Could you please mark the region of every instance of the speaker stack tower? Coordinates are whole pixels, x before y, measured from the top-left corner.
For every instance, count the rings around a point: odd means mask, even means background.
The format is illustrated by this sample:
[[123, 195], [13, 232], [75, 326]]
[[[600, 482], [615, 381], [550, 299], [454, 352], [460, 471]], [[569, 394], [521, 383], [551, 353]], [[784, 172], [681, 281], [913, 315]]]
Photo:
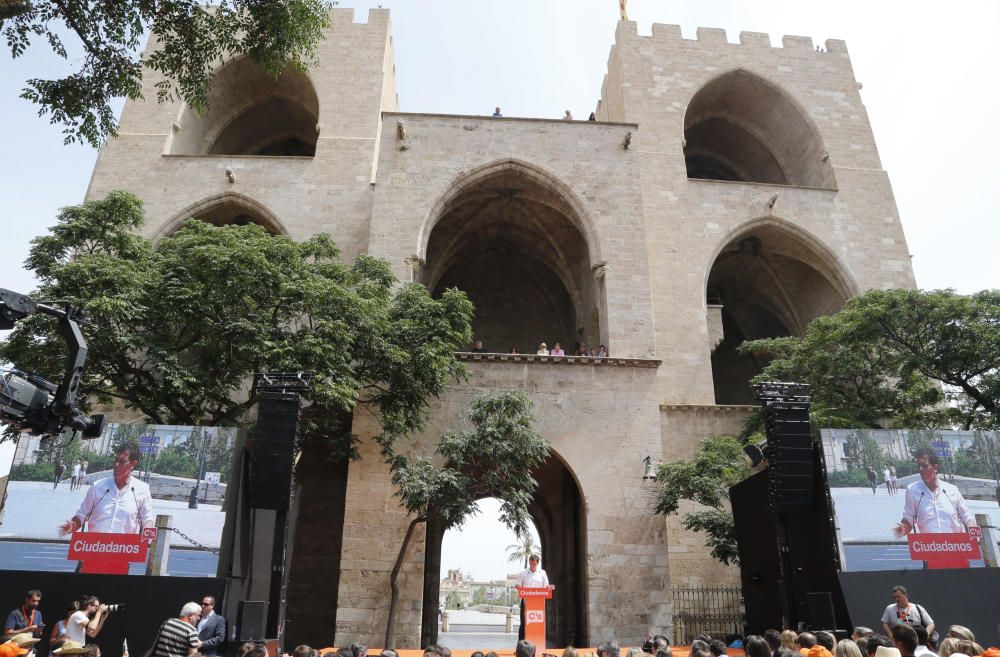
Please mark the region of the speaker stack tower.
[[247, 498], [251, 513], [258, 518], [266, 514], [269, 521], [273, 519], [273, 537], [270, 555], [270, 578], [267, 601], [248, 601], [240, 608], [238, 631], [241, 636], [255, 633], [255, 638], [282, 639], [284, 622], [284, 597], [288, 526], [288, 516], [291, 500], [296, 435], [299, 420], [301, 397], [309, 388], [307, 379], [301, 374], [267, 374], [256, 377], [255, 386], [260, 398], [250, 457]]
[[808, 386], [791, 383], [764, 383], [755, 385], [755, 395], [761, 403], [767, 441], [764, 451], [768, 467], [733, 487], [730, 492], [741, 565], [741, 578], [747, 617], [747, 633], [761, 634], [767, 629], [793, 629], [834, 630], [849, 627], [850, 623], [837, 576], [839, 564], [834, 523], [821, 445], [813, 439], [809, 417]]

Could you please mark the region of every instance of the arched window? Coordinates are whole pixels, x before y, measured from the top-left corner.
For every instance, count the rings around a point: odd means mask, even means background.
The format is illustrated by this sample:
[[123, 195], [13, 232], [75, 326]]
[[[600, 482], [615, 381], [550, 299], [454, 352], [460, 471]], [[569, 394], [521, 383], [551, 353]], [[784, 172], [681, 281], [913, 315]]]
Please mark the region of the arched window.
[[736, 70], [717, 77], [698, 91], [692, 99], [685, 115], [685, 158], [689, 178], [778, 184], [831, 189], [835, 188], [835, 178], [820, 136], [808, 117], [784, 92], [760, 77], [743, 70]]
[[275, 79], [250, 58], [244, 58], [226, 65], [214, 75], [207, 108], [200, 113], [189, 107], [184, 110], [170, 148], [172, 154], [195, 155], [213, 154], [240, 155], [311, 156], [315, 154], [319, 108], [317, 95], [308, 77], [300, 70], [291, 66]]
[[155, 240], [172, 233], [186, 220], [193, 218], [218, 226], [257, 224], [273, 235], [288, 234], [280, 222], [268, 209], [258, 202], [241, 194], [228, 192], [223, 194], [205, 199], [186, 208], [162, 225], [154, 239]]
[[558, 191], [535, 178], [530, 170], [513, 166], [500, 166], [493, 173], [475, 178], [450, 198], [428, 237], [423, 281], [435, 295], [454, 286], [466, 292], [477, 309], [472, 328], [477, 339], [483, 340], [486, 351], [533, 353], [542, 341], [551, 349], [557, 341], [569, 356], [578, 341], [596, 347], [600, 342], [600, 323], [603, 289], [591, 271], [587, 241], [581, 231], [581, 221]]
[[738, 353], [737, 348], [746, 340], [794, 335], [801, 336], [810, 322], [817, 317], [837, 312], [851, 294], [850, 287], [829, 255], [788, 230], [777, 225], [761, 225], [732, 239], [716, 258], [709, 275], [706, 293], [709, 309], [709, 323], [721, 323], [722, 339], [711, 355], [716, 404], [753, 404], [753, 395], [748, 382], [766, 366], [767, 361], [758, 356]]

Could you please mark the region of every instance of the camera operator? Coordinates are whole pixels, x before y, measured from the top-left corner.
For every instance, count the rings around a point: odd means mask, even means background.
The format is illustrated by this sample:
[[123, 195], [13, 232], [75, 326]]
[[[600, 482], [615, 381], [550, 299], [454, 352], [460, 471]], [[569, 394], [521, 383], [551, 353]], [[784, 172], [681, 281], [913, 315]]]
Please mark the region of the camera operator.
[[15, 635], [23, 633], [30, 633], [35, 636], [41, 636], [44, 625], [42, 614], [38, 607], [41, 600], [41, 592], [35, 588], [25, 594], [23, 605], [19, 608], [13, 610], [8, 614], [4, 626], [4, 640], [8, 640]]
[[91, 596], [84, 596], [80, 601], [80, 610], [71, 615], [66, 627], [66, 635], [69, 640], [81, 645], [85, 644], [88, 637], [97, 637], [108, 617], [108, 605], [102, 605], [97, 597]]

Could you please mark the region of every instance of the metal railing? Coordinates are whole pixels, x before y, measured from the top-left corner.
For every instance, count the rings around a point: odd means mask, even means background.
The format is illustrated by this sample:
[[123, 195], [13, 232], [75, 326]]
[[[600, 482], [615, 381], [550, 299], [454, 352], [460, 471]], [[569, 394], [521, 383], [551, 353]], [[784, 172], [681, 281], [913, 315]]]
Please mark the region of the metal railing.
[[673, 611], [673, 643], [679, 645], [688, 645], [701, 634], [707, 634], [715, 638], [724, 640], [727, 635], [736, 634], [742, 635], [745, 621], [743, 602], [740, 587], [713, 587], [688, 586], [671, 588]]

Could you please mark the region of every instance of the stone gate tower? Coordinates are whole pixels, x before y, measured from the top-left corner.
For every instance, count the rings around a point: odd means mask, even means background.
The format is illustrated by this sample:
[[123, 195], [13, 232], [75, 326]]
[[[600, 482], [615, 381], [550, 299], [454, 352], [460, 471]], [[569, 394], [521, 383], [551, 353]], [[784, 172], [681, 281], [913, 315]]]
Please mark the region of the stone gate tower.
[[[388, 10], [372, 10], [365, 23], [355, 23], [352, 10], [335, 9], [315, 68], [271, 79], [246, 59], [225, 63], [216, 75], [209, 111], [200, 115], [179, 103], [128, 102], [116, 138], [101, 151], [87, 198], [100, 198], [113, 189], [131, 190], [146, 202], [146, 235], [156, 240], [192, 216], [218, 224], [253, 222], [300, 239], [319, 232], [332, 235], [348, 258], [365, 253], [386, 258], [402, 281], [420, 281], [434, 291], [455, 285], [465, 290], [477, 307], [474, 330], [493, 354], [462, 354], [471, 376], [434, 405], [428, 431], [414, 439], [413, 450], [429, 452], [442, 431], [456, 426], [471, 397], [484, 390], [521, 387], [532, 396], [540, 430], [552, 443], [553, 455], [537, 474], [541, 486], [531, 509], [557, 595], [549, 616], [552, 645], [593, 645], [613, 637], [633, 646], [649, 631], [671, 631], [671, 585], [736, 583], [735, 572], [710, 560], [701, 538], [651, 514], [652, 490], [641, 478], [643, 457], [667, 461], [691, 455], [701, 437], [738, 431], [752, 396], [746, 383], [762, 365], [734, 350], [743, 339], [801, 334], [809, 322], [867, 288], [914, 287], [905, 238], [844, 42], [828, 41], [820, 52], [807, 37], [786, 37], [774, 48], [765, 34], [744, 32], [731, 44], [722, 30], [698, 29], [696, 40], [683, 39], [678, 26], [654, 25], [651, 36], [639, 36], [634, 22], [618, 23], [595, 122], [399, 113]], [[319, 645], [360, 640], [378, 646], [386, 620], [389, 572], [407, 524], [374, 446], [364, 445], [361, 461], [336, 469], [304, 468], [289, 590], [290, 635]], [[401, 645], [419, 645], [435, 635], [442, 528], [428, 527], [402, 576]], [[541, 341], [608, 346], [610, 359], [511, 356], [511, 347], [531, 355]], [[355, 432], [364, 437], [376, 430], [365, 417], [355, 417]], [[156, 77], [146, 73], [144, 95], [154, 99]]]

